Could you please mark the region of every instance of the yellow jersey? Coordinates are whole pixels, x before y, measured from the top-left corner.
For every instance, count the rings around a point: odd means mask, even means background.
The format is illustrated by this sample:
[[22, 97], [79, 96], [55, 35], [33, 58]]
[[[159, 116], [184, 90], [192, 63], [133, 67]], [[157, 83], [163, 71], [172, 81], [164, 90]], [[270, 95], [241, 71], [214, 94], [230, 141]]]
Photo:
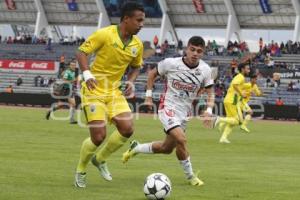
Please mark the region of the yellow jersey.
[[[118, 25], [113, 25], [100, 29], [93, 33], [78, 49], [86, 54], [94, 53], [95, 55], [94, 61], [91, 64], [90, 68], [91, 72], [95, 77], [98, 83], [96, 90], [101, 93], [111, 93], [112, 90], [118, 89], [120, 85], [120, 81], [126, 70], [128, 66], [135, 67], [141, 67], [143, 63], [143, 45], [141, 41], [137, 36], [133, 35], [131, 39], [125, 45], [121, 38]], [[83, 83], [84, 88], [85, 83]]]
[[240, 100], [241, 102], [242, 97], [236, 92], [233, 86], [234, 85], [238, 85], [239, 90], [242, 91], [244, 83], [245, 83], [245, 78], [243, 74], [240, 73], [236, 75], [231, 82], [229, 87], [227, 91], [227, 93], [224, 99], [224, 102], [229, 103], [236, 105]]
[[257, 96], [261, 96], [262, 93], [261, 92], [256, 84], [252, 85], [254, 84], [251, 84], [251, 82], [247, 82], [249, 83], [244, 83], [243, 88], [243, 92], [245, 92], [246, 96], [246, 98], [243, 98], [243, 103], [248, 103], [251, 97], [252, 93], [253, 93]]

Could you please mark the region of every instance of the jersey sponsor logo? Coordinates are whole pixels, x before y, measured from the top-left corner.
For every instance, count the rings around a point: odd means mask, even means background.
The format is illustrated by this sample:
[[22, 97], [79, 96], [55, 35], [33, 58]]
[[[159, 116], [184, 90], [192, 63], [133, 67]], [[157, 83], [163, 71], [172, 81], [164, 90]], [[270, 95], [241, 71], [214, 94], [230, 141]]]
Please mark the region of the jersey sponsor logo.
[[189, 92], [194, 92], [196, 90], [197, 86], [197, 85], [190, 83], [186, 83], [181, 81], [175, 80], [173, 80], [172, 84], [173, 88], [180, 90], [183, 90]]
[[113, 45], [114, 48], [117, 48], [118, 46], [119, 45], [115, 42]]
[[176, 116], [175, 115], [175, 114], [174, 110], [168, 109], [170, 110], [164, 110], [167, 116], [172, 117]]
[[136, 47], [132, 47], [131, 50], [132, 55], [135, 56], [137, 55], [137, 48]]

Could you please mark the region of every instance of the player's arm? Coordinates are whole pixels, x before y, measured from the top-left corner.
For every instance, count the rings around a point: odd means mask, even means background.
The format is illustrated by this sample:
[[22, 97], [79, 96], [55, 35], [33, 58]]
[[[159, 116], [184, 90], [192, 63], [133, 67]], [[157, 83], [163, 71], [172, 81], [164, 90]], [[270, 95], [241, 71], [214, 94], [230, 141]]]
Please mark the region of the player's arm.
[[211, 85], [205, 88], [205, 92], [207, 93], [207, 108], [206, 112], [210, 115], [212, 115], [212, 111], [214, 107], [215, 101], [215, 96], [214, 89], [213, 85]]
[[205, 80], [204, 78], [204, 83], [205, 91], [207, 94], [207, 108], [205, 112], [204, 113], [204, 122], [203, 120], [204, 127], [208, 127], [206, 128], [212, 127], [213, 120], [212, 115], [213, 117], [213, 109], [215, 101], [214, 84], [214, 80], [210, 77], [212, 77], [212, 73], [210, 68], [207, 73]]
[[255, 85], [254, 88], [254, 92], [256, 96], [263, 96], [263, 94], [260, 89], [259, 89], [257, 85]]
[[86, 53], [79, 50], [76, 54], [76, 57], [78, 61], [79, 65], [80, 68], [83, 73], [83, 77], [85, 82], [88, 89], [91, 90], [95, 89], [97, 83], [95, 78], [91, 72], [90, 72], [88, 64], [88, 55]]
[[152, 92], [155, 80], [158, 75], [158, 70], [156, 67], [154, 68], [153, 69], [149, 71], [148, 75], [147, 84], [146, 93], [145, 104], [149, 105], [153, 105], [152, 96]]
[[233, 88], [237, 94], [238, 94], [244, 98], [246, 98], [246, 94], [240, 89], [240, 85], [242, 85], [244, 81], [243, 78], [239, 77], [236, 76], [233, 80], [232, 82]]
[[124, 92], [126, 96], [130, 96], [132, 94], [134, 86], [134, 83], [136, 79], [139, 74], [140, 70], [140, 67], [132, 67], [129, 72], [127, 76], [126, 87], [125, 91]]
[[90, 36], [88, 38], [78, 49], [78, 50], [76, 54], [77, 61], [78, 59], [79, 66], [83, 74], [83, 78], [86, 83], [88, 89], [91, 90], [95, 88], [97, 83], [95, 78], [93, 74], [91, 73], [89, 69], [88, 56], [89, 55], [99, 50], [105, 43], [107, 35], [105, 31], [106, 30], [101, 29], [95, 32]]

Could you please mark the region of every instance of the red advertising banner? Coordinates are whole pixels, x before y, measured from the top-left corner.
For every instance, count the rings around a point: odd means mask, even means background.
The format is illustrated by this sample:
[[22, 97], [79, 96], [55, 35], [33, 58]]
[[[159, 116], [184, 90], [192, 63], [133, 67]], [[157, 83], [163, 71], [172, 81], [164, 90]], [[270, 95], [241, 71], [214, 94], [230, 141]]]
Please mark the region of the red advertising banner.
[[0, 68], [3, 69], [7, 69], [26, 70], [47, 70], [54, 71], [55, 69], [55, 62], [53, 61], [45, 61], [27, 60], [0, 60]]

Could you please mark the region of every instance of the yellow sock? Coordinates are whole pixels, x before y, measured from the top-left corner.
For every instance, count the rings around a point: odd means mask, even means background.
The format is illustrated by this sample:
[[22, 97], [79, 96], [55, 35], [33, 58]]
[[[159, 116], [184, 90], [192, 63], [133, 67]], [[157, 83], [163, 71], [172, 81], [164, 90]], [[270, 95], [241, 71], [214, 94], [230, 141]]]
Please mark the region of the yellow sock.
[[85, 139], [82, 144], [80, 153], [80, 157], [79, 162], [76, 169], [77, 172], [85, 172], [87, 165], [89, 162], [92, 156], [95, 152], [97, 150], [97, 146], [92, 142], [90, 137], [86, 139]]
[[116, 130], [115, 130], [108, 139], [108, 140], [101, 149], [97, 152], [96, 156], [96, 160], [99, 162], [105, 162], [108, 157], [114, 152], [118, 150], [119, 148], [123, 146], [123, 144], [129, 139], [125, 137], [124, 137]]
[[247, 126], [247, 125], [251, 119], [251, 115], [249, 114], [248, 113], [245, 117], [245, 118], [242, 124], [243, 126]]
[[222, 136], [222, 138], [226, 138], [227, 140], [227, 138], [232, 131], [233, 127], [232, 125], [228, 124], [227, 124], [224, 129]]
[[234, 117], [220, 117], [220, 119], [219, 119], [221, 123], [225, 123], [231, 125], [238, 125], [239, 123], [238, 119], [237, 119]]

